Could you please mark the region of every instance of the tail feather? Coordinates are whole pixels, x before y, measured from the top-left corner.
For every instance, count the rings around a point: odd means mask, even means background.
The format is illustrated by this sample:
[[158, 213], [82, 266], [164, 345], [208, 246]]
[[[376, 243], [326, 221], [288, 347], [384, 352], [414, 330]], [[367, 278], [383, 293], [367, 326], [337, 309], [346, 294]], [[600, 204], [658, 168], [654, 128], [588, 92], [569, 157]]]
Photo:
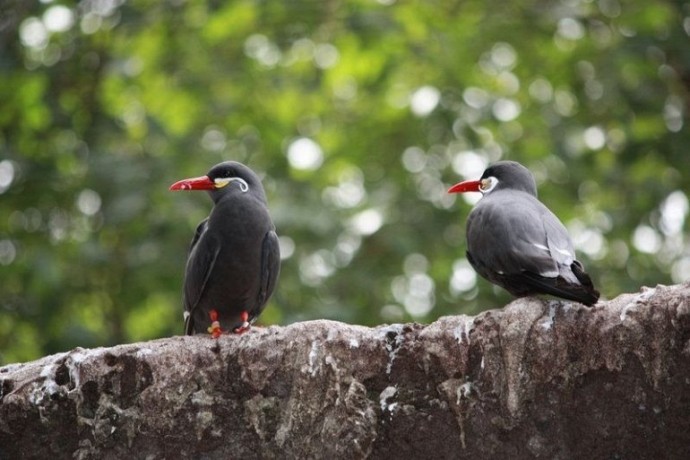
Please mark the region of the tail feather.
[[534, 274], [525, 272], [521, 274], [522, 281], [529, 286], [536, 292], [549, 294], [569, 300], [577, 301], [586, 305], [591, 306], [597, 303], [600, 293], [594, 288], [590, 278], [585, 272], [580, 270], [579, 273], [573, 270], [581, 284], [581, 285], [569, 283], [561, 277], [553, 278], [547, 278]]
[[522, 297], [537, 294], [547, 294], [581, 303], [590, 306], [597, 304], [600, 294], [594, 287], [591, 279], [579, 261], [575, 261], [569, 266], [572, 273], [568, 280], [561, 276], [553, 278], [544, 277], [536, 273], [524, 272], [509, 274], [495, 271], [477, 262], [468, 251], [467, 259], [476, 271], [487, 280], [502, 287], [516, 297]]
[[570, 267], [573, 273], [577, 278], [583, 286], [589, 289], [595, 293], [596, 297], [599, 298], [599, 292], [594, 288], [593, 283], [589, 275], [584, 271], [584, 267], [579, 261], [575, 260]]

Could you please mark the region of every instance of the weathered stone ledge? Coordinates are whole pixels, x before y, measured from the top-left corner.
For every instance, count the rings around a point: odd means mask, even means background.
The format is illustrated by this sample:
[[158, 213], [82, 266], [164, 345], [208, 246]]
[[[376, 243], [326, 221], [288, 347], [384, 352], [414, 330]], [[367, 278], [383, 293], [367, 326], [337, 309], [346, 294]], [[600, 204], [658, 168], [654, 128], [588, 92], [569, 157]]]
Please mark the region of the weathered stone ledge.
[[98, 349], [77, 349], [31, 362], [0, 367], [0, 458], [147, 458], [343, 458], [514, 458], [690, 458], [690, 285], [643, 289], [641, 293], [624, 295], [590, 309], [568, 302], [523, 299], [474, 317], [460, 316], [444, 317], [429, 325], [409, 324], [369, 328], [328, 321], [310, 321], [283, 327], [258, 328], [242, 336], [224, 336], [216, 341], [206, 336], [178, 337]]

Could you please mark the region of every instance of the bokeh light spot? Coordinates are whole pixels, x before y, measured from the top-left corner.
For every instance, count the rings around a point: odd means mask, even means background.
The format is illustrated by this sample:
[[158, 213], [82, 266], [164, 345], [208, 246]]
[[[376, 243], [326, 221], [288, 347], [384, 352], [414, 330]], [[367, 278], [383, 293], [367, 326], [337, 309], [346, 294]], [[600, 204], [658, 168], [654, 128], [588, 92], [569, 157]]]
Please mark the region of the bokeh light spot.
[[64, 32], [70, 29], [74, 24], [74, 14], [71, 9], [62, 5], [54, 5], [46, 10], [43, 16], [43, 22], [47, 30], [51, 32]]
[[583, 139], [585, 144], [589, 149], [594, 150], [599, 150], [606, 145], [606, 136], [604, 131], [601, 127], [597, 126], [593, 126], [586, 129], [583, 134]]
[[440, 94], [439, 90], [432, 86], [427, 85], [419, 88], [410, 96], [410, 106], [413, 113], [418, 116], [423, 117], [429, 115], [437, 106], [440, 100]]
[[281, 260], [285, 260], [291, 258], [295, 251], [295, 244], [293, 239], [287, 236], [280, 236], [279, 238], [280, 256]]
[[77, 207], [79, 211], [88, 216], [94, 215], [100, 210], [102, 201], [100, 195], [96, 192], [90, 189], [86, 189], [81, 191], [77, 199]]
[[519, 116], [521, 112], [521, 108], [519, 103], [511, 99], [502, 98], [495, 101], [492, 107], [492, 112], [496, 119], [500, 121], [505, 122], [513, 120]]
[[583, 26], [580, 22], [573, 18], [567, 17], [559, 20], [557, 27], [557, 32], [559, 36], [568, 40], [578, 40], [583, 38], [585, 31]]
[[15, 259], [17, 254], [17, 250], [15, 245], [10, 239], [0, 240], [0, 265], [10, 265]]
[[4, 193], [10, 187], [14, 180], [15, 174], [15, 170], [14, 166], [12, 162], [8, 160], [0, 161], [0, 194]]
[[47, 46], [49, 37], [48, 32], [42, 21], [34, 17], [29, 17], [21, 23], [19, 31], [20, 39], [23, 45], [29, 48], [39, 49], [43, 49]]
[[640, 225], [634, 230], [632, 242], [634, 246], [638, 251], [649, 254], [654, 254], [661, 248], [661, 239], [657, 232], [651, 227], [647, 225]]
[[350, 223], [352, 228], [355, 233], [366, 236], [374, 233], [380, 229], [384, 222], [383, 216], [380, 211], [373, 209], [368, 209], [357, 214], [351, 218]]
[[476, 286], [477, 281], [477, 277], [476, 273], [468, 261], [465, 258], [456, 260], [453, 264], [453, 269], [450, 281], [450, 290], [453, 295], [457, 295], [470, 290]]
[[689, 209], [688, 199], [684, 192], [678, 190], [673, 192], [665, 199], [660, 208], [661, 212], [660, 228], [665, 235], [675, 235], [681, 232], [685, 222]]
[[320, 146], [314, 141], [308, 138], [298, 138], [291, 143], [287, 150], [287, 156], [291, 167], [301, 170], [315, 170], [319, 168], [323, 161], [323, 152]]

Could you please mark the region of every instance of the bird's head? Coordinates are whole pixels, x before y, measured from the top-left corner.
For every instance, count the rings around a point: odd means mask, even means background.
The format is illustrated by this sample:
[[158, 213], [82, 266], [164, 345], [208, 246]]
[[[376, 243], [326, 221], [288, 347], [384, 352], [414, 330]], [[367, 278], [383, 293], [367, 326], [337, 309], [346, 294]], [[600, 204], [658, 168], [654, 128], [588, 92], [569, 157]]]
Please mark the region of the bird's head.
[[537, 190], [534, 178], [530, 171], [522, 165], [513, 161], [500, 161], [487, 168], [479, 180], [470, 180], [461, 182], [452, 186], [447, 193], [480, 192], [485, 195], [495, 190], [509, 189], [523, 191], [535, 197], [537, 196]]
[[237, 190], [242, 193], [252, 192], [254, 194], [265, 199], [262, 185], [260, 180], [254, 172], [246, 166], [238, 162], [232, 161], [227, 161], [216, 165], [204, 176], [180, 180], [171, 185], [169, 190], [173, 191], [182, 190], [208, 190], [215, 201], [227, 193]]

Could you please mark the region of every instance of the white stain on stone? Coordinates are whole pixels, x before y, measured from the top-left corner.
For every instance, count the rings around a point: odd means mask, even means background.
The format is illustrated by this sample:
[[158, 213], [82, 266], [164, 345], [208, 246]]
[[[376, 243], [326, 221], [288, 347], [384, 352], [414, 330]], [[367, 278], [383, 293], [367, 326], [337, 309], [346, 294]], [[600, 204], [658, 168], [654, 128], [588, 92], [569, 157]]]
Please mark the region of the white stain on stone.
[[474, 328], [474, 317], [470, 317], [461, 322], [459, 326], [455, 328], [454, 332], [454, 336], [460, 345], [464, 340], [469, 347], [471, 342], [470, 335], [471, 332]]
[[[403, 341], [404, 341], [403, 326], [402, 324], [394, 324], [381, 328], [379, 331], [380, 338], [385, 342], [385, 347], [388, 352], [389, 358], [386, 370], [387, 375], [391, 373], [393, 363], [396, 358]], [[395, 337], [392, 343], [388, 337], [390, 333], [394, 333]]]
[[138, 358], [142, 358], [146, 356], [150, 355], [154, 353], [150, 348], [140, 348], [136, 353], [136, 357]]
[[557, 305], [555, 301], [549, 301], [549, 310], [547, 318], [541, 323], [541, 327], [545, 330], [551, 330], [553, 326], [555, 318]]
[[317, 362], [319, 350], [319, 343], [315, 339], [312, 343], [310, 351], [308, 357], [308, 366], [309, 372], [311, 376], [315, 376], [320, 368], [320, 366], [317, 366]]
[[396, 402], [389, 402], [389, 400], [395, 397], [397, 393], [397, 388], [394, 386], [387, 386], [380, 394], [380, 406], [382, 411], [387, 411], [392, 413], [399, 403]]
[[643, 287], [641, 293], [634, 297], [632, 301], [627, 304], [622, 310], [620, 316], [620, 320], [624, 322], [627, 318], [627, 315], [630, 310], [633, 310], [640, 304], [647, 301], [650, 298], [656, 293], [656, 288]]

